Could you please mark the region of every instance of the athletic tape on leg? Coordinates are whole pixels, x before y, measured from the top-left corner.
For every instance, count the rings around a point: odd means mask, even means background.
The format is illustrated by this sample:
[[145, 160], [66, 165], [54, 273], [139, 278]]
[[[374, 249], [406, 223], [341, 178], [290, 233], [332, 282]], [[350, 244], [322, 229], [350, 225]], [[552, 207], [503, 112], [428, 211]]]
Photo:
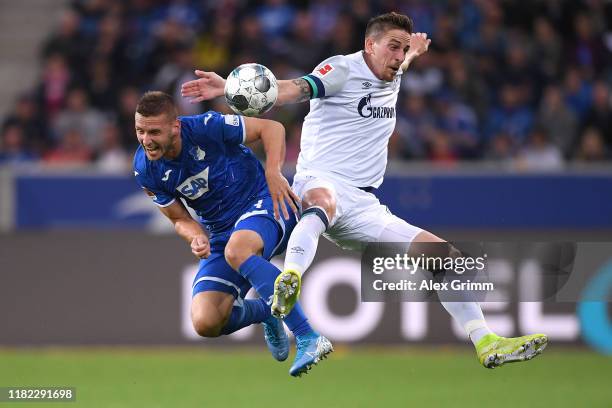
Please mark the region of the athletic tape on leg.
[[473, 332], [479, 329], [486, 328], [488, 327], [485, 321], [486, 320], [477, 319], [479, 320], [471, 320], [465, 323], [464, 328], [467, 334], [469, 335]]

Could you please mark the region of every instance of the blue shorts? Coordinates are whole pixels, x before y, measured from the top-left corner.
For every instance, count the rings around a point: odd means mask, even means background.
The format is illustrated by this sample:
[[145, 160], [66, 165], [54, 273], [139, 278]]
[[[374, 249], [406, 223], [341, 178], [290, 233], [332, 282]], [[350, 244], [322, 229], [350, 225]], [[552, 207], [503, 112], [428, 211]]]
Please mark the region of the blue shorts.
[[248, 210], [238, 218], [233, 228], [219, 233], [212, 234], [210, 238], [211, 254], [208, 258], [200, 261], [198, 272], [194, 280], [192, 295], [206, 291], [218, 291], [231, 294], [238, 298], [243, 298], [251, 287], [250, 283], [227, 263], [224, 256], [224, 249], [232, 233], [239, 230], [249, 230], [257, 232], [263, 240], [264, 244], [262, 256], [268, 260], [275, 256], [284, 252], [290, 235], [297, 222], [296, 217], [289, 207], [290, 219], [286, 220], [282, 215], [280, 220], [274, 219], [273, 205], [271, 197], [267, 195], [253, 200]]

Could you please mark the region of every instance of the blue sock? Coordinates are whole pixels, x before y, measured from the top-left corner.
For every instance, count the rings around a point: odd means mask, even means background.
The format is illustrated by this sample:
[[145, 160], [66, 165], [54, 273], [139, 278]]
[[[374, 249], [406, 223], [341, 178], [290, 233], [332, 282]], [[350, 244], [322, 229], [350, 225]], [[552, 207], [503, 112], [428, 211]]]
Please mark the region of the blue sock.
[[253, 324], [262, 322], [271, 316], [270, 308], [262, 298], [245, 300], [243, 302], [243, 306], [238, 306], [234, 305], [229, 319], [227, 323], [222, 329], [221, 334], [225, 335], [230, 334], [236, 331]]
[[[239, 267], [239, 273], [247, 279], [259, 294], [261, 298], [271, 300], [273, 294], [274, 282], [276, 278], [281, 271], [275, 266], [260, 256], [252, 255]], [[303, 311], [298, 302], [294, 308], [284, 320], [288, 327], [296, 337], [308, 334], [313, 332]]]

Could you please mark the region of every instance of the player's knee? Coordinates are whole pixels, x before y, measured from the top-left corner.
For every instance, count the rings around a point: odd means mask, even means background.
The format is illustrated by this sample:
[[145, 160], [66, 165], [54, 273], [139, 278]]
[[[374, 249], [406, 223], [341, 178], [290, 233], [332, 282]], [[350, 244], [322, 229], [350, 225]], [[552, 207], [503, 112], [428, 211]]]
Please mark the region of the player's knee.
[[227, 245], [224, 251], [224, 255], [227, 262], [233, 269], [237, 271], [242, 264], [251, 256], [256, 253], [250, 248], [238, 245]]
[[[411, 245], [410, 253], [423, 253], [429, 258], [438, 259], [459, 258], [463, 257], [463, 253], [451, 243], [447, 241], [439, 241], [435, 242], [417, 242]], [[443, 276], [447, 271], [444, 262], [430, 262], [425, 269], [431, 272], [435, 275]]]
[[302, 206], [304, 210], [314, 207], [318, 207], [323, 209], [327, 216], [328, 220], [332, 220], [335, 215], [336, 211], [336, 201], [334, 196], [329, 190], [325, 189], [312, 189], [307, 192], [304, 196], [302, 202]]
[[192, 323], [195, 330], [197, 334], [203, 337], [216, 337], [220, 336], [220, 335], [225, 323], [225, 319], [221, 315], [215, 311], [214, 313], [203, 311], [202, 312], [192, 313]]
[[429, 256], [437, 257], [442, 258], [455, 258], [461, 256], [461, 252], [451, 243], [447, 241], [438, 242], [426, 244], [431, 248], [428, 252], [427, 250]]

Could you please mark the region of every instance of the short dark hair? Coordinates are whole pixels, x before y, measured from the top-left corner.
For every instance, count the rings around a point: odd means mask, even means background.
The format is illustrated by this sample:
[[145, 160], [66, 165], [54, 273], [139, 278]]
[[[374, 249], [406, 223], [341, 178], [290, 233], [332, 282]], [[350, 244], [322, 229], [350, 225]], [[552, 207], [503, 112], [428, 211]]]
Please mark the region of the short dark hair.
[[145, 117], [157, 116], [161, 114], [165, 114], [172, 118], [176, 118], [178, 114], [176, 106], [171, 96], [166, 93], [159, 91], [147, 91], [140, 99], [136, 108], [136, 112]]
[[392, 29], [400, 29], [409, 33], [413, 33], [413, 23], [410, 17], [405, 15], [393, 12], [379, 15], [370, 19], [367, 25], [365, 33], [365, 37], [373, 37], [377, 38], [382, 34]]

